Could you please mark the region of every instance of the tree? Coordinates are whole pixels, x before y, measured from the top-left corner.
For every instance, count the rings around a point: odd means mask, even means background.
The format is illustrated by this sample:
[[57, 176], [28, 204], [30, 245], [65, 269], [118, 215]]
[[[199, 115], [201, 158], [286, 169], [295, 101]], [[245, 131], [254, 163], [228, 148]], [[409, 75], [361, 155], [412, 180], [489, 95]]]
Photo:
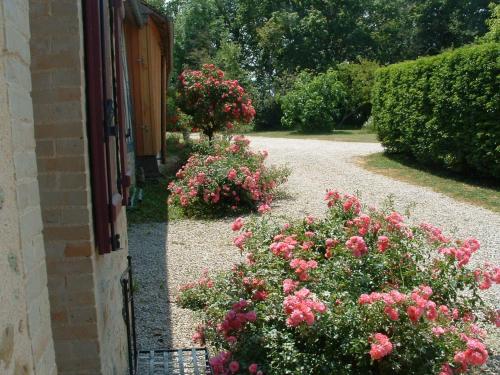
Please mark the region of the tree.
[[301, 70], [308, 69], [317, 73], [324, 72], [344, 62], [357, 62], [360, 58], [378, 62], [383, 65], [426, 55], [436, 54], [447, 48], [453, 48], [472, 42], [487, 32], [485, 22], [492, 10], [488, 9], [488, 0], [292, 0], [171, 0], [165, 6], [166, 12], [175, 19], [175, 37], [174, 64], [177, 75], [185, 68], [196, 69], [204, 63], [216, 63], [226, 68], [230, 76], [243, 82], [255, 99], [255, 103], [263, 108], [256, 121], [260, 124], [272, 122], [280, 115], [276, 99], [279, 93], [288, 88], [281, 83]]
[[175, 13], [174, 63], [177, 75], [185, 68], [195, 69], [206, 63], [211, 63], [221, 45], [227, 38], [227, 34], [223, 22], [219, 16], [217, 8], [213, 0], [192, 0], [194, 1], [179, 2], [176, 4], [168, 4], [170, 11]]
[[490, 6], [491, 13], [491, 17], [487, 21], [487, 25], [489, 30], [484, 37], [484, 41], [491, 42], [500, 42], [500, 4], [491, 3]]
[[346, 92], [346, 102], [342, 112], [342, 118], [338, 126], [342, 125], [348, 121], [352, 125], [361, 125], [369, 118], [371, 111], [371, 93], [374, 82], [374, 78], [375, 72], [379, 67], [378, 63], [367, 60], [360, 60], [359, 62], [349, 63], [347, 62], [339, 64], [336, 69], [338, 73], [339, 79], [344, 85]]
[[420, 56], [437, 54], [448, 48], [455, 48], [474, 41], [479, 36], [484, 34], [487, 30], [485, 22], [488, 17], [488, 5], [490, 0], [425, 0], [423, 1], [415, 1], [413, 8], [413, 17], [415, 24], [415, 49], [413, 58]]
[[255, 115], [255, 110], [252, 105], [252, 101], [248, 97], [245, 91], [236, 80], [228, 80], [224, 79], [224, 72], [216, 67], [212, 64], [204, 64], [201, 71], [193, 70], [186, 70], [179, 76], [178, 91], [178, 104], [182, 111], [192, 117], [195, 125], [201, 129], [211, 142], [215, 132], [228, 128], [229, 129], [233, 127], [233, 122], [242, 122], [247, 123], [251, 122]]
[[165, 0], [145, 0], [146, 4], [153, 8], [159, 12], [163, 13], [161, 14], [165, 14], [167, 13], [166, 4]]
[[306, 71], [301, 72], [298, 76], [291, 90], [286, 93], [280, 100], [283, 110], [282, 124], [288, 128], [298, 128], [301, 132], [308, 133], [313, 133], [330, 132], [339, 122], [346, 100], [346, 91], [344, 86], [338, 76], [338, 72], [329, 69], [327, 72], [314, 75]]
[[290, 6], [275, 12], [263, 26], [258, 29], [259, 47], [263, 49], [268, 56], [277, 74], [304, 69], [311, 69], [317, 71], [324, 71], [338, 63], [343, 61], [356, 59], [360, 52], [370, 47], [370, 39], [368, 30], [364, 24], [359, 22], [365, 14], [367, 0], [341, 1], [310, 1], [295, 2]]

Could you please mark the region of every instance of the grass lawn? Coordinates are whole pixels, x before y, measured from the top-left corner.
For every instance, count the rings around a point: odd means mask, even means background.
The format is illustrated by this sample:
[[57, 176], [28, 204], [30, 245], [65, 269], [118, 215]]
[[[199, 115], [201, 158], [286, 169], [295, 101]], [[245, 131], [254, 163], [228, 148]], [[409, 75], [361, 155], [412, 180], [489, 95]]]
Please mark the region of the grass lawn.
[[167, 187], [169, 182], [173, 180], [178, 169], [183, 165], [189, 154], [190, 149], [185, 147], [182, 142], [179, 134], [170, 134], [167, 138], [167, 164], [160, 169], [164, 177], [157, 179], [149, 179], [144, 182], [142, 187], [143, 193], [143, 198], [142, 202], [137, 201], [138, 196], [136, 194], [136, 199], [134, 207], [127, 208], [127, 215], [129, 224], [134, 224], [154, 222], [161, 222], [174, 221], [184, 216], [178, 208], [168, 206], [167, 201], [169, 193]]
[[247, 133], [248, 136], [279, 138], [302, 139], [322, 140], [344, 142], [364, 142], [373, 143], [378, 142], [376, 133], [371, 132], [363, 129], [343, 129], [341, 130], [336, 130], [331, 133], [321, 134], [305, 134], [294, 131], [285, 130], [281, 131], [255, 131]]
[[166, 186], [166, 180], [162, 179], [157, 180], [149, 180], [144, 183], [143, 189], [143, 198], [142, 202], [138, 202], [138, 196], [136, 193], [135, 206], [127, 208], [127, 215], [129, 224], [145, 223], [150, 222], [166, 222], [168, 218], [168, 213], [166, 201], [168, 196]]
[[424, 167], [409, 159], [397, 156], [387, 155], [383, 153], [378, 153], [358, 158], [359, 164], [366, 169], [396, 179], [420, 186], [428, 187], [437, 192], [444, 194], [457, 200], [477, 205], [495, 212], [500, 213], [500, 182], [491, 180], [464, 177], [452, 172], [437, 168]]
[[157, 180], [148, 180], [144, 183], [143, 190], [143, 198], [142, 202], [136, 201], [135, 207], [128, 207], [127, 212], [128, 224], [137, 224], [153, 222], [164, 222], [177, 220], [183, 216], [181, 211], [176, 208], [167, 205], [168, 192], [167, 187], [169, 181], [165, 178], [161, 178]]

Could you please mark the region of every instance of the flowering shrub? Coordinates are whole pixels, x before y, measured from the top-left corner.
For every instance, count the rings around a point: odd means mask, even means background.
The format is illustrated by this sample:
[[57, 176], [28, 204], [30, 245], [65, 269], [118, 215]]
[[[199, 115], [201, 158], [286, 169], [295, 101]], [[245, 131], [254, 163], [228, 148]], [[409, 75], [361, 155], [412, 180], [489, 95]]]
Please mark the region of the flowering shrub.
[[233, 122], [239, 122], [248, 123], [252, 121], [255, 115], [255, 110], [245, 91], [236, 80], [224, 80], [224, 72], [217, 68], [212, 64], [207, 64], [202, 67], [201, 71], [193, 70], [186, 70], [182, 72], [179, 78], [178, 93], [177, 101], [182, 111], [193, 117], [193, 121], [211, 140], [215, 132], [220, 130], [233, 128]]
[[499, 312], [489, 309], [478, 292], [500, 282], [500, 268], [488, 265], [484, 268], [470, 269], [465, 265], [481, 247], [477, 239], [453, 240], [445, 236], [439, 228], [426, 223], [419, 226], [412, 226], [397, 212], [364, 207], [356, 196], [331, 191], [326, 194], [328, 209], [325, 219], [310, 218], [286, 223], [266, 213], [263, 218], [237, 219], [231, 228], [238, 233], [236, 245], [247, 254], [247, 261], [210, 279], [189, 286], [179, 294], [179, 305], [198, 311], [204, 320], [195, 338], [206, 340], [219, 354], [210, 360], [216, 374], [455, 374], [468, 372], [486, 363], [488, 356], [483, 325], [492, 320], [500, 327]]
[[286, 181], [289, 173], [288, 168], [266, 167], [263, 162], [267, 156], [267, 151], [257, 152], [250, 150], [249, 145], [250, 141], [242, 136], [236, 136], [230, 141], [222, 140], [210, 144], [204, 143], [193, 145], [194, 152], [183, 167], [176, 174], [177, 179], [169, 184], [170, 195], [169, 203], [182, 207], [187, 214], [195, 214], [222, 213], [227, 210], [237, 211], [243, 209], [258, 209], [260, 213], [267, 211], [272, 200], [277, 186]]

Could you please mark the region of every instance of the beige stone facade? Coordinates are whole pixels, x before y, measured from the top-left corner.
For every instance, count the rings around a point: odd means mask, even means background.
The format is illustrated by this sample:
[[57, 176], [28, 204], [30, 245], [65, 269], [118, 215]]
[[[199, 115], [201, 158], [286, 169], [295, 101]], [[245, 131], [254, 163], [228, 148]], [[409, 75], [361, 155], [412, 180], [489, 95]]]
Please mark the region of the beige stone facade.
[[[124, 375], [127, 371], [127, 353], [125, 327], [122, 317], [122, 301], [120, 277], [126, 267], [127, 239], [122, 234], [121, 243], [122, 249], [111, 254], [99, 255], [95, 247], [89, 150], [87, 128], [84, 39], [82, 2], [78, 0], [2, 0], [0, 4], [0, 319], [0, 375], [35, 375]], [[123, 208], [117, 221], [121, 233], [126, 234], [126, 216]]]
[[32, 105], [30, 94], [31, 89], [28, 8], [28, 2], [20, 0], [0, 1], [0, 206], [0, 374], [5, 375], [17, 375], [26, 374], [49, 375], [56, 374], [47, 289], [47, 277], [37, 176]]
[[[107, 255], [99, 255], [94, 247], [89, 151], [87, 132], [83, 24], [81, 0], [52, 0], [40, 1], [32, 0], [30, 9], [33, 98], [37, 155], [40, 180], [41, 205], [44, 228], [51, 311], [57, 362], [60, 375], [124, 374], [126, 370], [126, 339], [124, 322], [121, 318], [122, 300], [119, 278], [126, 267], [127, 239], [121, 238], [124, 249]], [[119, 225], [126, 226], [124, 214], [119, 219]]]

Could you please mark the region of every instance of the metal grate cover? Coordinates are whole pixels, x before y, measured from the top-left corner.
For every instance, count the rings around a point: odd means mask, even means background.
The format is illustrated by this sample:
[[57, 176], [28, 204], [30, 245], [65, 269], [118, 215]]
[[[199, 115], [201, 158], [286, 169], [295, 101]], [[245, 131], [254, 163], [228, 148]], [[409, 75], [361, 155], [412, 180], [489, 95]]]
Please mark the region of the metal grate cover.
[[208, 353], [206, 349], [194, 349], [165, 350], [147, 351], [141, 351], [138, 356], [137, 375], [211, 375], [212, 371], [208, 362]]

